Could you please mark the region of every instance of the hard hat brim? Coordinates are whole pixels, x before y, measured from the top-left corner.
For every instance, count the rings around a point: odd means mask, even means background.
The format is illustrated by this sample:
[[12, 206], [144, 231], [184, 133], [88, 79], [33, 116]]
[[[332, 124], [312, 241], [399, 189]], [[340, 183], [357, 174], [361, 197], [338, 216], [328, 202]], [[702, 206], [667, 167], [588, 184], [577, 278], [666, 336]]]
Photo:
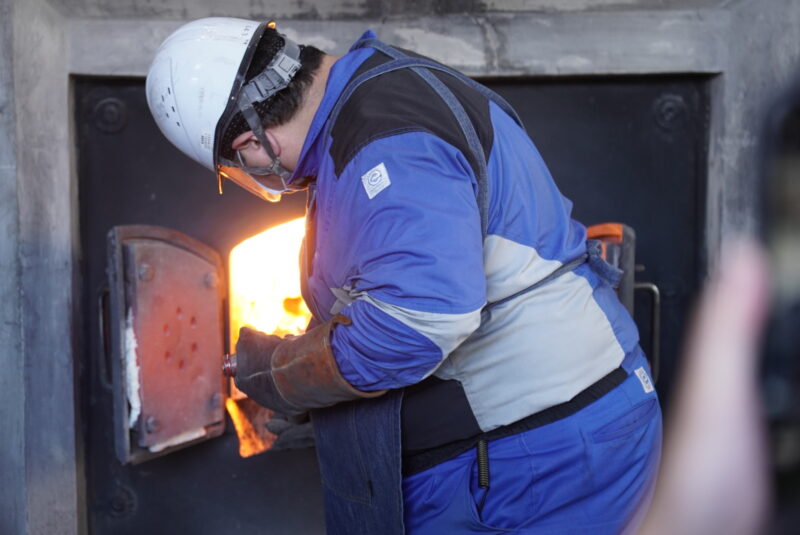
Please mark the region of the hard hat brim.
[[218, 175], [218, 180], [221, 184], [222, 179], [219, 175], [220, 169], [231, 166], [222, 164], [230, 162], [223, 162], [221, 143], [224, 137], [224, 134], [233, 118], [239, 110], [238, 103], [238, 96], [246, 82], [246, 75], [251, 64], [259, 43], [265, 31], [268, 27], [269, 21], [260, 23], [253, 33], [243, 55], [242, 59], [233, 82], [226, 106], [219, 118], [216, 125], [214, 137], [213, 155], [214, 159], [214, 168]]

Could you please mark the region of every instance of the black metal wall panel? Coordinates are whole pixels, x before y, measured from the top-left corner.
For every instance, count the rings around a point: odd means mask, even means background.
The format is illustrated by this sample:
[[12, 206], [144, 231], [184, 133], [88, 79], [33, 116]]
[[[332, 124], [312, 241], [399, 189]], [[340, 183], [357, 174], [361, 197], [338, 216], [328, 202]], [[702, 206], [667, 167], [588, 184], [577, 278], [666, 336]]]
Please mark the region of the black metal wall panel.
[[320, 478], [313, 449], [263, 454], [247, 459], [240, 458], [234, 428], [229, 420], [224, 436], [139, 465], [120, 465], [113, 453], [112, 394], [100, 380], [102, 353], [99, 346], [97, 296], [105, 280], [105, 240], [111, 226], [126, 224], [157, 225], [181, 231], [211, 246], [226, 258], [231, 248], [245, 237], [304, 213], [304, 195], [295, 195], [276, 205], [267, 204], [229, 184], [220, 198], [213, 174], [176, 151], [158, 130], [147, 108], [142, 79], [77, 79], [75, 86], [84, 299], [85, 347], [80, 355], [83, 433], [87, 482], [87, 502], [90, 532], [94, 534], [190, 533], [194, 534], [323, 533], [323, 520]]
[[[661, 292], [661, 372], [658, 386], [663, 400], [668, 404], [687, 314], [698, 289], [704, 268], [702, 259], [709, 113], [708, 77], [686, 76], [663, 77], [590, 77], [512, 81], [490, 81], [488, 85], [507, 99], [519, 113], [561, 190], [574, 203], [573, 216], [587, 225], [609, 221], [626, 223], [636, 230], [636, 262], [645, 269], [635, 275], [637, 280], [656, 283]], [[643, 348], [649, 353], [651, 346], [650, 295], [637, 293], [635, 307]]]
[[[92, 533], [321, 533], [323, 522], [319, 474], [313, 450], [269, 453], [241, 460], [231, 424], [222, 437], [137, 466], [122, 466], [114, 459], [110, 393], [100, 379], [102, 353], [97, 325], [97, 295], [105, 279], [105, 235], [112, 226], [123, 224], [159, 225], [181, 231], [216, 248], [224, 256], [244, 237], [303, 213], [304, 197], [296, 195], [275, 206], [263, 203], [231, 185], [220, 198], [212, 174], [179, 153], [163, 138], [151, 118], [145, 102], [143, 79], [83, 79], [75, 81], [84, 301], [85, 346], [80, 354], [82, 412], [89, 524]], [[708, 110], [707, 80], [697, 77], [539, 79], [488, 82], [518, 109], [563, 192], [574, 201], [574, 215], [586, 224], [614, 220], [632, 225], [637, 231], [637, 262], [646, 268], [637, 278], [658, 283], [663, 293], [662, 336], [662, 392], [668, 392], [676, 366], [676, 357], [688, 307], [698, 287], [700, 277]], [[637, 316], [646, 349], [650, 344], [646, 299], [639, 299]]]

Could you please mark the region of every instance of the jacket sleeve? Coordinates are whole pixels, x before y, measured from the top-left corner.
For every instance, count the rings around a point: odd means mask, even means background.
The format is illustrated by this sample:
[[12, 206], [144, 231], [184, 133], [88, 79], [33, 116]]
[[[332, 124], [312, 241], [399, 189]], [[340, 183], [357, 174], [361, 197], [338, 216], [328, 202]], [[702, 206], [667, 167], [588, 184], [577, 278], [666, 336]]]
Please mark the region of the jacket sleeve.
[[336, 220], [350, 241], [347, 262], [354, 266], [345, 286], [347, 305], [340, 311], [354, 320], [350, 327], [335, 329], [331, 345], [343, 376], [355, 387], [362, 390], [397, 388], [418, 382], [434, 372], [444, 359], [479, 326], [481, 309], [486, 301], [486, 294], [480, 218], [476, 200], [476, 183], [470, 166], [460, 151], [438, 138], [423, 132], [408, 132], [374, 141], [356, 154], [344, 169], [336, 184]]

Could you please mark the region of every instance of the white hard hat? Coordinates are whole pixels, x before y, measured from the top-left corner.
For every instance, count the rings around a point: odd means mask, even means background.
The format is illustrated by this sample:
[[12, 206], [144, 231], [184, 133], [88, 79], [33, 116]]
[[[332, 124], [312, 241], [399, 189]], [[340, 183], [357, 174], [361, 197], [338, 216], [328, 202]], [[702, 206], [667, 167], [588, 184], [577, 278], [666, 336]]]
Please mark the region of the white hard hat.
[[[185, 154], [216, 173], [221, 186], [222, 178], [229, 178], [252, 193], [268, 200], [276, 200], [274, 193], [238, 163], [222, 158], [219, 143], [232, 117], [241, 111], [256, 136], [271, 154], [270, 144], [265, 141], [260, 119], [253, 109], [253, 104], [269, 99], [277, 92], [285, 88], [299, 68], [299, 46], [284, 37], [284, 49], [278, 53], [268, 67], [251, 82], [245, 83], [245, 77], [260, 39], [266, 27], [275, 28], [274, 22], [259, 22], [242, 19], [220, 17], [200, 19], [183, 25], [169, 36], [158, 49], [146, 79], [146, 94], [148, 105], [157, 124], [166, 138]], [[283, 169], [271, 153], [274, 163], [272, 170], [279, 174]]]

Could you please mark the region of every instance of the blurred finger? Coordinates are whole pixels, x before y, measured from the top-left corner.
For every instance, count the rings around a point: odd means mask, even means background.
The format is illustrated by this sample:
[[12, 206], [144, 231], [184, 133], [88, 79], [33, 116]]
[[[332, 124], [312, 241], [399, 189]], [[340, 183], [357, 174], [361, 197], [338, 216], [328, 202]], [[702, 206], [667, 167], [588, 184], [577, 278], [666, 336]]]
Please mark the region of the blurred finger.
[[740, 240], [727, 246], [719, 270], [704, 293], [698, 308], [682, 364], [681, 379], [668, 428], [662, 467], [653, 503], [642, 530], [647, 535], [681, 533], [685, 535], [715, 533], [747, 535], [757, 533], [765, 516], [768, 498], [765, 440], [756, 370], [759, 353], [759, 340], [764, 327], [768, 297], [767, 259], [760, 247], [752, 241]]

